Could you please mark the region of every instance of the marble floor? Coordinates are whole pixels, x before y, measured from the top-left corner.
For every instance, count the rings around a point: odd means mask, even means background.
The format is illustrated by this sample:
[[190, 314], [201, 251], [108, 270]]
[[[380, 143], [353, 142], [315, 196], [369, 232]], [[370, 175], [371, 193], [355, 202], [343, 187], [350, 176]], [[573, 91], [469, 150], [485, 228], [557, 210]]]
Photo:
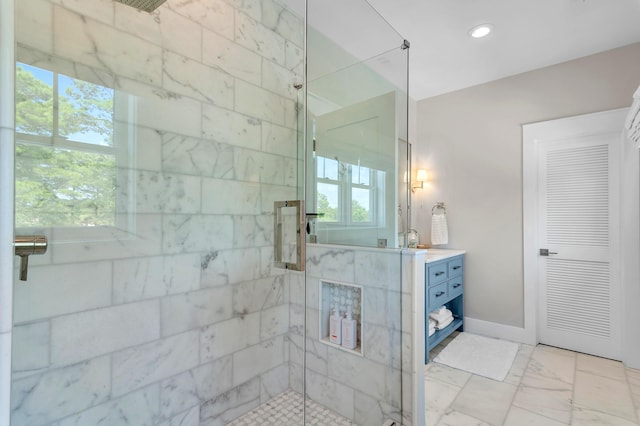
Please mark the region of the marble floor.
[[[640, 425], [640, 370], [626, 368], [619, 362], [542, 345], [535, 346], [521, 345], [510, 372], [503, 382], [499, 382], [432, 362], [426, 366], [426, 407], [427, 425], [452, 426], [504, 425], [509, 426], [534, 425], [548, 426], [563, 425], [624, 426]], [[432, 359], [455, 336], [452, 335], [433, 350]]]

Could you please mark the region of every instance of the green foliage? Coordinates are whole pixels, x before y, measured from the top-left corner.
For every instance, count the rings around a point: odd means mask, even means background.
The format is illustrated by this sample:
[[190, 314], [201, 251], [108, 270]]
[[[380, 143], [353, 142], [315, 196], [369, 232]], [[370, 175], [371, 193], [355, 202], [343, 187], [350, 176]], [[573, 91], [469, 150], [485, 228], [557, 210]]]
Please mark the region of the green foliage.
[[75, 133], [86, 133], [91, 132], [101, 134], [105, 145], [112, 146], [113, 126], [113, 91], [105, 87], [79, 80], [73, 80], [74, 84], [66, 88], [64, 96], [60, 97], [59, 102], [61, 106], [59, 119], [61, 136], [69, 136]]
[[339, 220], [337, 207], [331, 207], [329, 203], [327, 195], [322, 193], [318, 193], [318, 198], [317, 202], [318, 208], [318, 213], [323, 214], [323, 215], [318, 217], [318, 220], [324, 222], [336, 222]]
[[[335, 222], [339, 221], [339, 217], [338, 208], [330, 206], [327, 195], [318, 192], [318, 198], [317, 203], [318, 213], [324, 214], [323, 216], [319, 216], [318, 220], [324, 222]], [[369, 211], [355, 200], [352, 200], [351, 218], [352, 222], [369, 222], [371, 219]]]
[[16, 128], [18, 132], [43, 136], [52, 136], [54, 103], [53, 94], [53, 88], [37, 78], [31, 73], [18, 66], [16, 69]]
[[366, 208], [359, 204], [356, 200], [352, 200], [352, 209], [351, 213], [353, 222], [368, 222], [371, 220], [369, 212]]
[[109, 155], [58, 149], [41, 146], [18, 144], [16, 148], [16, 225], [23, 227], [58, 226], [85, 226], [112, 225], [114, 221], [115, 206], [116, 168], [114, 157]]
[[[116, 156], [90, 151], [93, 144], [87, 143], [87, 149], [81, 150], [55, 148], [50, 145], [54, 130], [55, 99], [52, 87], [18, 65], [16, 71], [16, 127], [17, 131], [16, 158], [16, 227], [113, 225], [115, 221], [116, 201]], [[113, 90], [104, 87], [74, 79], [68, 79], [71, 83], [58, 98], [58, 136], [65, 137], [80, 133], [91, 133], [100, 135], [103, 139], [100, 145], [112, 145], [113, 125]], [[36, 136], [35, 140], [21, 141], [20, 133]]]

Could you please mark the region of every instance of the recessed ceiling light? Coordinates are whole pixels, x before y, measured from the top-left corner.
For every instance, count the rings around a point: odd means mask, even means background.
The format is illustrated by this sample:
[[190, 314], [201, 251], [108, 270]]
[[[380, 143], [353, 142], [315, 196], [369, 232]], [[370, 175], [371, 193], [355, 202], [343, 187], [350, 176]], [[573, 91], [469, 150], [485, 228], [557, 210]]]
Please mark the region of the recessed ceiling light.
[[481, 24], [470, 29], [468, 33], [471, 37], [476, 38], [481, 38], [486, 36], [492, 31], [493, 27], [491, 24]]

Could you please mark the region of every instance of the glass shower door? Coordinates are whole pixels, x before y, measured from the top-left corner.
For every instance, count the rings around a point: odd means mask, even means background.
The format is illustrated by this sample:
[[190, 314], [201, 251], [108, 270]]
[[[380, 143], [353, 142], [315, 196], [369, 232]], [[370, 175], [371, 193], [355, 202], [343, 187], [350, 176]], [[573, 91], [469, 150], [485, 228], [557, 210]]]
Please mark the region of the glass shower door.
[[[366, 1], [309, 1], [307, 34], [306, 183], [306, 206], [310, 221], [307, 251], [305, 320], [306, 324], [305, 379], [308, 420], [324, 412], [336, 425], [346, 421], [359, 425], [389, 425], [412, 424], [411, 394], [410, 291], [408, 284], [407, 263], [400, 248], [398, 206], [407, 213], [406, 185], [402, 172], [407, 170], [407, 71], [408, 45]], [[358, 19], [358, 28], [368, 28], [365, 38], [353, 33], [353, 17]]]
[[[290, 82], [301, 79], [302, 20], [275, 2], [262, 2], [262, 8], [216, 0], [209, 2], [167, 2], [150, 14], [113, 1], [68, 2], [44, 1], [16, 1], [16, 128], [15, 139], [16, 235], [46, 235], [50, 246], [43, 256], [30, 256], [27, 281], [18, 280], [18, 257], [15, 264], [11, 416], [12, 425], [122, 424], [141, 425], [180, 424], [225, 424], [300, 385], [303, 375], [290, 368], [291, 283], [300, 278], [275, 266], [273, 201], [297, 198], [296, 93]], [[287, 16], [286, 29], [273, 19]], [[302, 413], [302, 399], [292, 402]]]

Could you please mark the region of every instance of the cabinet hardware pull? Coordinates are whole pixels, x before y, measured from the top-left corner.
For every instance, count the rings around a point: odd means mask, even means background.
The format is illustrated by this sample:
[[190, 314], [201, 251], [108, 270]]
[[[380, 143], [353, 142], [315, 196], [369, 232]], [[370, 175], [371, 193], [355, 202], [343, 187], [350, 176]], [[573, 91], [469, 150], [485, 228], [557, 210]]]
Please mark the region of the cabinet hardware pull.
[[436, 277], [441, 275], [444, 274], [444, 271], [439, 271], [441, 272], [436, 272], [435, 275]]
[[441, 296], [445, 294], [446, 293], [442, 291], [435, 294], [435, 296], [436, 298]]
[[453, 269], [454, 270], [460, 269], [462, 267], [460, 266], [454, 266]]
[[459, 283], [456, 284], [455, 285], [454, 283], [453, 288], [457, 288], [461, 286], [461, 284]]

